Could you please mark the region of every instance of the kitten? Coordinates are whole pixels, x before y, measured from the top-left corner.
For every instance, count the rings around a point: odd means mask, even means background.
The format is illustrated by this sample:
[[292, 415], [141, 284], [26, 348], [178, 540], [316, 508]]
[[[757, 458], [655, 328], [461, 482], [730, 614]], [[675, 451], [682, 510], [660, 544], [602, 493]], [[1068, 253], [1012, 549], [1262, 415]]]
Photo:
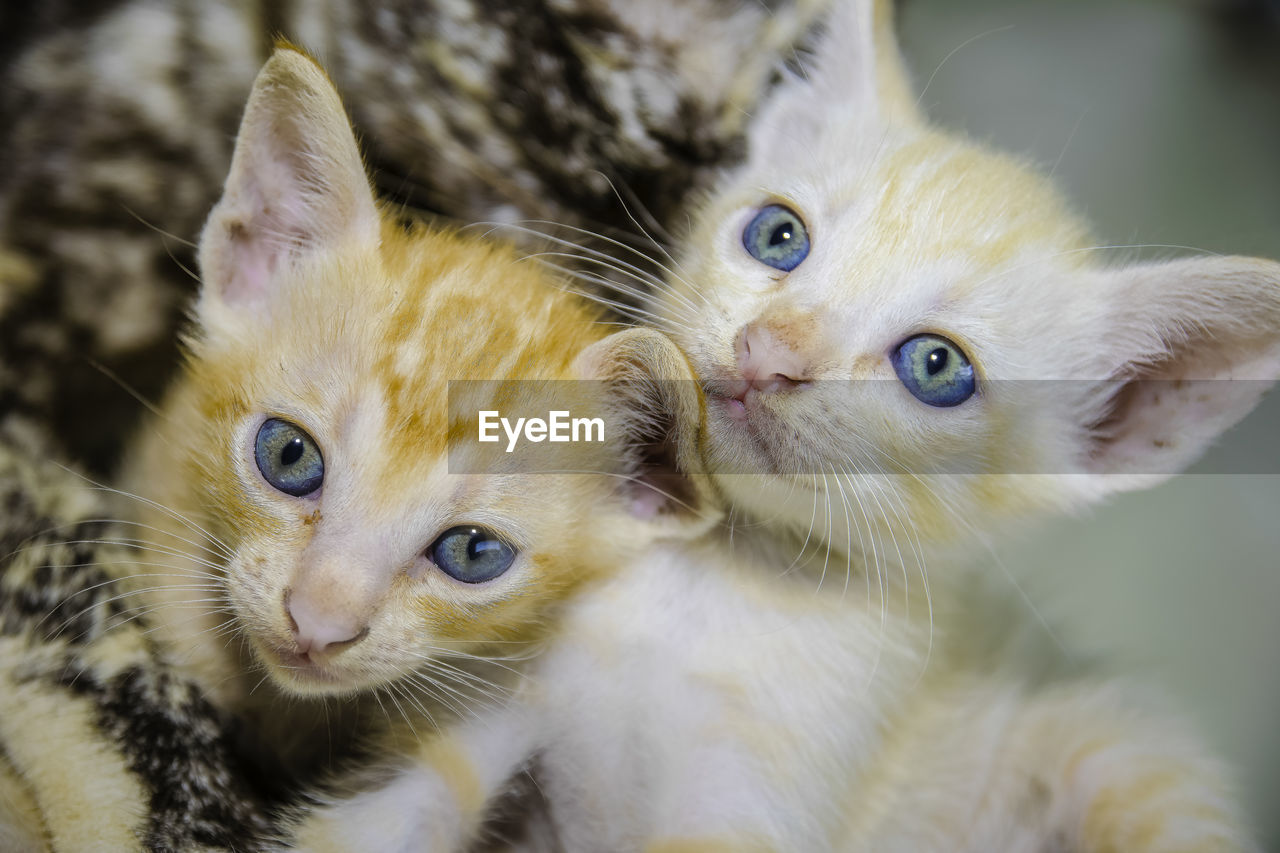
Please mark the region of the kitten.
[[381, 787], [329, 802], [298, 820], [301, 849], [342, 849], [375, 826], [380, 849], [457, 849], [459, 813], [471, 813], [533, 755], [558, 850], [1252, 850], [1223, 776], [1192, 739], [1123, 685], [1083, 676], [1027, 642], [1021, 613], [988, 594], [953, 553], [978, 532], [1048, 509], [1068, 509], [1169, 476], [1250, 409], [1276, 375], [1280, 349], [1280, 266], [1261, 260], [1216, 257], [1109, 271], [1090, 264], [1086, 233], [1045, 182], [1023, 166], [929, 128], [915, 107], [893, 43], [887, 3], [842, 3], [807, 74], [782, 87], [751, 130], [751, 157], [699, 213], [670, 287], [654, 294], [668, 331], [687, 350], [709, 395], [703, 459], [744, 523], [691, 542], [658, 544], [566, 607], [558, 634], [529, 671], [534, 688], [392, 764]]
[[[200, 239], [202, 286], [184, 372], [141, 442], [127, 480], [140, 499], [130, 509], [146, 548], [171, 556], [166, 567], [135, 576], [137, 602], [152, 614], [153, 636], [216, 707], [246, 716], [298, 774], [317, 772], [364, 748], [398, 711], [414, 739], [450, 725], [518, 689], [523, 661], [555, 635], [560, 609], [658, 536], [686, 536], [707, 526], [695, 488], [669, 499], [651, 488], [665, 455], [696, 444], [671, 432], [665, 412], [693, 412], [680, 420], [697, 430], [698, 391], [683, 359], [665, 337], [646, 329], [609, 334], [597, 311], [541, 266], [484, 237], [400, 223], [376, 204], [342, 105], [323, 71], [300, 52], [281, 46], [252, 87], [225, 190]], [[475, 443], [481, 413], [528, 409], [550, 399], [603, 420], [599, 438], [575, 446], [569, 470], [526, 471], [518, 459]], [[655, 380], [668, 374], [686, 379], [668, 392]], [[487, 454], [488, 464], [467, 460], [470, 449]]]
[[[115, 468], [123, 425], [134, 416], [121, 395], [98, 375], [95, 361], [150, 397], [169, 373], [167, 353], [186, 279], [167, 255], [190, 263], [181, 237], [193, 233], [215, 196], [231, 155], [231, 134], [246, 91], [276, 31], [297, 33], [323, 50], [343, 88], [357, 95], [358, 122], [367, 133], [382, 185], [416, 207], [464, 218], [534, 216], [607, 231], [635, 227], [614, 189], [666, 221], [678, 209], [678, 198], [737, 153], [746, 110], [766, 85], [774, 67], [807, 32], [821, 1], [776, 4], [772, 16], [756, 3], [626, 4], [614, 9], [596, 3], [523, 11], [509, 5], [493, 14], [465, 4], [405, 6], [118, 2], [89, 9], [13, 11], [19, 26], [5, 29], [0, 108], [9, 168], [0, 176], [0, 407], [47, 424], [47, 441], [65, 445], [96, 469]], [[270, 706], [270, 687], [247, 685], [238, 664], [254, 661], [232, 641], [233, 665], [222, 654], [223, 637], [150, 647], [146, 678], [184, 685], [173, 696], [215, 688], [207, 712], [220, 721], [251, 692], [250, 715]], [[169, 822], [180, 826], [173, 786], [159, 776], [114, 783], [101, 776], [102, 791], [140, 791], [141, 801], [113, 812], [130, 817], [149, 837], [184, 845], [181, 835], [158, 835]], [[283, 732], [280, 751], [305, 764], [314, 727], [340, 726], [346, 712], [334, 703], [294, 703], [292, 722], [266, 714]], [[15, 601], [33, 600], [47, 609], [65, 587], [41, 588], [42, 574], [5, 567]], [[178, 721], [190, 714], [191, 736], [199, 741], [202, 716], [164, 693], [148, 709]], [[134, 594], [123, 618], [148, 639], [164, 632], [140, 613], [159, 603]], [[186, 570], [201, 572], [200, 559], [218, 557], [198, 527], [176, 531], [182, 552], [204, 549]], [[179, 606], [156, 612], [160, 622], [194, 613], [187, 600], [210, 579], [190, 576], [176, 597]], [[79, 546], [87, 562], [127, 566], [134, 561], [109, 546]], [[221, 804], [217, 795], [182, 806], [202, 820], [201, 809], [217, 807], [232, 825], [246, 806]], [[94, 571], [70, 579], [87, 587], [106, 582]], [[466, 40], [438, 39], [432, 31], [468, 32]], [[49, 488], [72, 488], [70, 477], [51, 477]], [[124, 747], [110, 734], [100, 748], [119, 752]], [[233, 779], [232, 758], [212, 778]], [[505, 39], [514, 55], [483, 46]], [[99, 722], [114, 732], [121, 723], [109, 714]], [[144, 587], [156, 572], [137, 571]], [[538, 86], [516, 78], [539, 74]], [[312, 762], [328, 763], [328, 746]]]
[[[117, 0], [78, 8], [68, 3], [13, 13], [0, 43], [0, 134], [6, 168], [0, 171], [0, 363], [23, 367], [0, 372], [0, 409], [21, 409], [48, 425], [70, 456], [101, 472], [117, 469], [122, 440], [141, 411], [118, 385], [153, 400], [168, 381], [175, 359], [174, 333], [192, 287], [193, 238], [216, 198], [231, 157], [230, 143], [251, 82], [279, 33], [315, 50], [350, 101], [380, 188], [416, 210], [466, 221], [536, 219], [562, 224], [558, 239], [588, 240], [577, 230], [632, 235], [644, 209], [667, 225], [681, 212], [683, 197], [741, 154], [741, 126], [778, 67], [805, 37], [827, 0], [785, 0], [765, 6], [750, 0], [677, 0], [540, 2], [255, 2], [251, 0]], [[615, 275], [604, 260], [583, 264], [596, 274]]]
[[[747, 163], [724, 179], [696, 214], [675, 275], [648, 306], [689, 357], [710, 394], [709, 459], [738, 511], [842, 544], [855, 534], [842, 511], [821, 511], [833, 499], [864, 507], [888, 490], [911, 511], [871, 522], [872, 531], [947, 543], [1030, 508], [1070, 509], [1120, 491], [1147, 486], [1188, 466], [1214, 438], [1245, 415], [1280, 372], [1280, 278], [1274, 261], [1211, 256], [1117, 268], [1101, 267], [1095, 242], [1045, 179], [1016, 161], [929, 126], [913, 97], [894, 43], [888, 3], [876, 2], [874, 22], [856, 0], [845, 0], [834, 14], [825, 47], [770, 99], [751, 128]], [[983, 476], [917, 479], [930, 471], [1035, 475], [994, 480]]]
[[[906, 77], [893, 38], [889, 3], [840, 3], [826, 41], [801, 75], [779, 87], [749, 131], [747, 163], [723, 180], [694, 217], [675, 272], [649, 306], [688, 355], [709, 393], [707, 464], [743, 522], [739, 535], [821, 537], [862, 564], [874, 597], [892, 579], [937, 583], [955, 544], [1036, 510], [1077, 508], [1117, 492], [1152, 485], [1190, 464], [1212, 440], [1246, 414], [1280, 373], [1280, 266], [1268, 260], [1213, 257], [1106, 269], [1087, 230], [1044, 179], [1023, 165], [929, 126]], [[980, 476], [930, 476], [948, 470]], [[930, 361], [948, 361], [936, 375]]]
[[[224, 194], [201, 239], [203, 287], [187, 343], [189, 365], [142, 441], [114, 526], [93, 520], [105, 501], [54, 464], [36, 439], [0, 443], [0, 485], [6, 489], [0, 543], [17, 549], [0, 567], [0, 671], [7, 684], [0, 731], [0, 839], [14, 849], [259, 849], [277, 833], [268, 812], [295, 780], [357, 752], [387, 723], [386, 705], [411, 714], [423, 733], [501, 697], [554, 622], [557, 607], [655, 534], [687, 524], [643, 481], [655, 460], [642, 449], [665, 438], [664, 399], [649, 372], [688, 369], [668, 341], [640, 329], [606, 337], [610, 326], [541, 267], [478, 235], [401, 225], [376, 206], [347, 118], [324, 72], [298, 52], [282, 47], [255, 83]], [[546, 399], [604, 416], [609, 435], [573, 456], [582, 473], [451, 474], [448, 451], [481, 410], [525, 407]], [[454, 392], [470, 407], [447, 409], [448, 378], [494, 380]], [[519, 380], [595, 378], [562, 393]]]

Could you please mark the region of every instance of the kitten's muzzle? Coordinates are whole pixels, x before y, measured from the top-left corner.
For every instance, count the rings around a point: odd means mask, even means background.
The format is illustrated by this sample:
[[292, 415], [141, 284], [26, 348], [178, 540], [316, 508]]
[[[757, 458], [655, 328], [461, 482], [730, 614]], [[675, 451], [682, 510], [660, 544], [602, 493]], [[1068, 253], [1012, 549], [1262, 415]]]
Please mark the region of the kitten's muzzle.
[[332, 656], [360, 642], [369, 634], [369, 625], [354, 622], [348, 614], [331, 612], [318, 607], [307, 596], [293, 596], [292, 590], [286, 590], [283, 601], [284, 608], [296, 648], [293, 652], [303, 659], [311, 660], [318, 656]]
[[748, 323], [738, 336], [735, 348], [738, 366], [742, 378], [737, 384], [738, 393], [733, 395], [735, 399], [743, 400], [750, 391], [769, 393], [790, 390], [810, 381], [808, 360], [791, 348], [777, 335], [764, 326], [756, 323]]

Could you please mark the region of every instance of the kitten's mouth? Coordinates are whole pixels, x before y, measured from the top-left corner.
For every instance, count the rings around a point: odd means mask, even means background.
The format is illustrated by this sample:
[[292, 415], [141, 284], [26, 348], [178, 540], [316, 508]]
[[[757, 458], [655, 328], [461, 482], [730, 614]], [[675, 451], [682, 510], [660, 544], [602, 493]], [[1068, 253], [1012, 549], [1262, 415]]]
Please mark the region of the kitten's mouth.
[[749, 425], [748, 417], [747, 402], [743, 397], [714, 397], [713, 400], [730, 419], [736, 421]]
[[759, 399], [760, 393], [743, 381], [732, 382], [728, 381], [713, 381], [705, 384], [704, 389], [709, 405], [716, 411], [732, 421], [751, 427], [750, 418], [752, 414], [760, 411]]
[[714, 441], [717, 436], [720, 473], [757, 473], [778, 474], [779, 461], [771, 446], [769, 437], [778, 427], [778, 416], [761, 404], [759, 391], [748, 387], [740, 388], [733, 384], [708, 383], [705, 387], [707, 397], [710, 433]]
[[322, 657], [299, 651], [295, 648], [276, 645], [259, 645], [260, 653], [272, 670], [275, 678], [286, 683], [293, 689], [311, 692], [330, 692], [336, 688], [344, 688], [349, 686], [346, 679], [327, 661]]
[[820, 473], [826, 468], [817, 462], [823, 455], [820, 449], [812, 447], [789, 418], [769, 404], [770, 392], [759, 390], [742, 381], [709, 381], [704, 383], [712, 451], [711, 462], [714, 473], [761, 475], [793, 479], [800, 483], [811, 473]]
[[715, 416], [736, 426], [738, 432], [745, 432], [761, 445], [757, 449], [768, 454], [768, 448], [764, 438], [770, 433], [785, 425], [784, 420], [767, 402], [772, 395], [772, 391], [762, 390], [741, 379], [710, 380], [703, 384], [709, 411]]

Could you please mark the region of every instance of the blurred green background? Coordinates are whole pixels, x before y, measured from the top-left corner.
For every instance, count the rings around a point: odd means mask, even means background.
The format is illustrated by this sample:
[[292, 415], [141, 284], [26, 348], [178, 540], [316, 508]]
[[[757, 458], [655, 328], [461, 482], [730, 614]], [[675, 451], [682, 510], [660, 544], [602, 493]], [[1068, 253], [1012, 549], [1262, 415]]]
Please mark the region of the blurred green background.
[[[1259, 2], [1250, 14], [1223, 3], [1062, 0], [906, 0], [900, 14], [901, 38], [919, 88], [938, 69], [921, 103], [938, 122], [1043, 164], [1094, 225], [1102, 243], [1158, 243], [1280, 258], [1280, 19]], [[1280, 848], [1280, 475], [1191, 474], [1150, 491], [1125, 496], [1082, 518], [1051, 524], [995, 549], [1008, 571], [1069, 648], [1099, 656], [1163, 689], [1189, 720], [1233, 767], [1250, 814], [1268, 849]], [[1220, 442], [1223, 456], [1250, 454], [1230, 467], [1243, 471], [1266, 453], [1265, 470], [1280, 471], [1280, 395], [1273, 391], [1261, 408]], [[1154, 248], [1141, 255], [1167, 258], [1178, 251]]]

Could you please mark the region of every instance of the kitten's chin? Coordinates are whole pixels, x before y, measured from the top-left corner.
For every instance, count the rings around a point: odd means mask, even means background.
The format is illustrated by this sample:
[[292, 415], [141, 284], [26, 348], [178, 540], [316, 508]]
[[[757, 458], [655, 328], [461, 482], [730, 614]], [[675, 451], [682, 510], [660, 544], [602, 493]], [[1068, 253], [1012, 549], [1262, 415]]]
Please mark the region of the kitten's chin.
[[281, 648], [264, 648], [258, 645], [255, 650], [268, 669], [272, 681], [284, 692], [302, 696], [331, 696], [347, 694], [366, 689], [371, 686], [366, 678], [360, 677], [349, 668], [336, 661]]
[[744, 401], [733, 397], [710, 393], [707, 397], [707, 409], [709, 448], [709, 457], [713, 473], [772, 473], [772, 465]]
[[708, 394], [707, 404], [709, 447], [708, 459], [713, 475], [739, 475], [789, 479], [802, 472], [796, 453], [799, 438], [783, 419], [748, 395], [746, 399]]

